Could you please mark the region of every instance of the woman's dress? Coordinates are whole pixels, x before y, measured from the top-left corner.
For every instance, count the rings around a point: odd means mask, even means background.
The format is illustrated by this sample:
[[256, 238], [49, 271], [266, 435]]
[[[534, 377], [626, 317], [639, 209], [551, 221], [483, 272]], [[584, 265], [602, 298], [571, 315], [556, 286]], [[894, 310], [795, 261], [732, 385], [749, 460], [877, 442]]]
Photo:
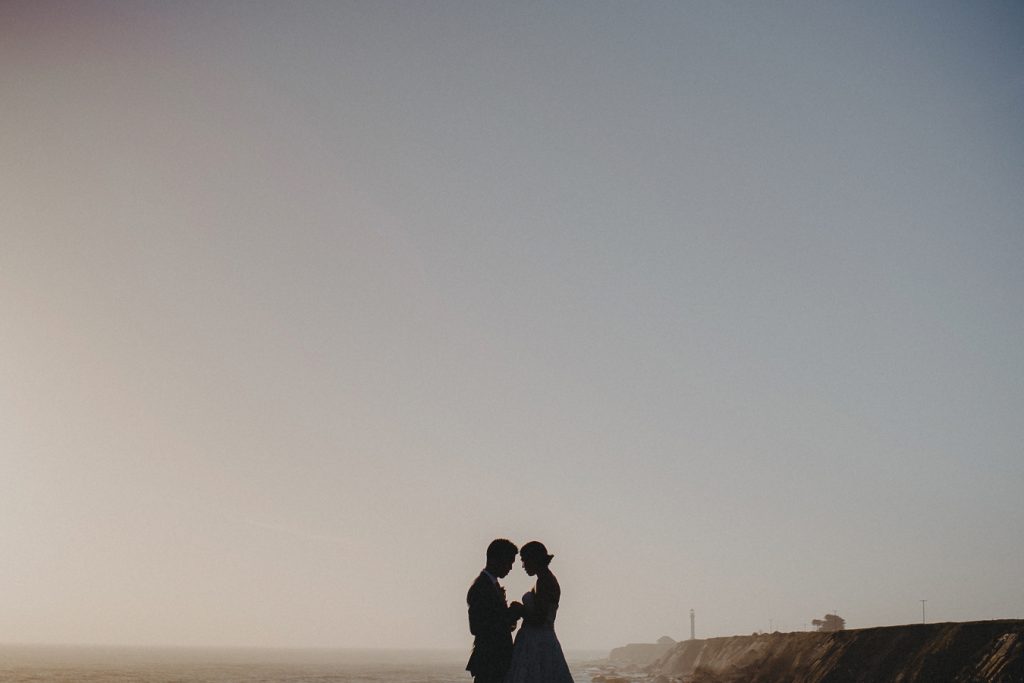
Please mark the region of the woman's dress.
[[554, 630], [554, 623], [558, 604], [539, 597], [535, 589], [522, 597], [526, 615], [515, 639], [511, 665], [505, 679], [505, 683], [574, 683], [561, 647]]

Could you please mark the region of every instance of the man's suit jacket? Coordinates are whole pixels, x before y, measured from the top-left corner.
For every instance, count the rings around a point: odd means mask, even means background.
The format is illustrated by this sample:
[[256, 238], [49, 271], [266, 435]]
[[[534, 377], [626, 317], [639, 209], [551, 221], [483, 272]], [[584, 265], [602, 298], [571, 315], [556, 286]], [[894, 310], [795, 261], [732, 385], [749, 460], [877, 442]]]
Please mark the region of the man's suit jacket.
[[474, 647], [466, 668], [474, 677], [501, 680], [510, 666], [513, 643], [511, 629], [515, 622], [507, 605], [504, 595], [485, 573], [481, 572], [469, 589], [467, 597], [469, 624], [470, 631], [474, 636]]

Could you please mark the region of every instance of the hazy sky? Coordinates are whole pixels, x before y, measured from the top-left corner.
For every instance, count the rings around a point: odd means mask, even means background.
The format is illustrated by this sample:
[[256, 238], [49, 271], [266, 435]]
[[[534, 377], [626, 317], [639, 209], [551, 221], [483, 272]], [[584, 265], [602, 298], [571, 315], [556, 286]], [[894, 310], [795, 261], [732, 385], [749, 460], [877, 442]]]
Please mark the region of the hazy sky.
[[[564, 590], [558, 629], [565, 648], [605, 647], [689, 633], [688, 609], [696, 609], [699, 637], [798, 628], [834, 609], [854, 628], [919, 621], [924, 598], [932, 621], [1024, 616], [1024, 6], [1017, 2], [359, 2], [52, 3], [0, 3], [0, 641], [213, 645], [470, 647], [464, 599], [492, 537], [546, 541]], [[518, 565], [506, 583], [516, 595], [531, 584]]]

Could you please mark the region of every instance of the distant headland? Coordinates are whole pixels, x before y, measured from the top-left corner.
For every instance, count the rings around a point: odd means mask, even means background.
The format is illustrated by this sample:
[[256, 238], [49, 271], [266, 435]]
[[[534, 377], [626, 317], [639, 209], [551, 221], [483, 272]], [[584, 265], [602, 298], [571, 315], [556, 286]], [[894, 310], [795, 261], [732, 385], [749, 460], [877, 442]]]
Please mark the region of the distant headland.
[[1024, 680], [1024, 619], [974, 622], [923, 624], [849, 630], [761, 634], [691, 640], [676, 642], [666, 637], [649, 644], [633, 644], [614, 649], [609, 655], [608, 666], [592, 677], [595, 683], [625, 683], [642, 677], [658, 683], [873, 683], [898, 680], [904, 683], [936, 683], [964, 681], [975, 683], [1019, 683]]

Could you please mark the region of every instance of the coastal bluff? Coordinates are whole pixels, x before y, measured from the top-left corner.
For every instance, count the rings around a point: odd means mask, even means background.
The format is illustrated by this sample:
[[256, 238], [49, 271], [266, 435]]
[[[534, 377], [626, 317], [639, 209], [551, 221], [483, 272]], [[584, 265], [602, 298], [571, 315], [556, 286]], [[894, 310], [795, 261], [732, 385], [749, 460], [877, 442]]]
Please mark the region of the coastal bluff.
[[779, 633], [683, 641], [669, 646], [663, 654], [645, 664], [641, 660], [657, 651], [655, 644], [626, 646], [612, 651], [608, 660], [644, 669], [645, 676], [661, 682], [703, 683], [1021, 683], [1024, 679], [1024, 619], [977, 622], [924, 624], [847, 630], [829, 633], [813, 632]]
[[608, 659], [622, 666], [629, 666], [635, 668], [641, 668], [646, 667], [658, 661], [680, 643], [664, 635], [655, 643], [635, 643], [613, 649], [609, 655]]

